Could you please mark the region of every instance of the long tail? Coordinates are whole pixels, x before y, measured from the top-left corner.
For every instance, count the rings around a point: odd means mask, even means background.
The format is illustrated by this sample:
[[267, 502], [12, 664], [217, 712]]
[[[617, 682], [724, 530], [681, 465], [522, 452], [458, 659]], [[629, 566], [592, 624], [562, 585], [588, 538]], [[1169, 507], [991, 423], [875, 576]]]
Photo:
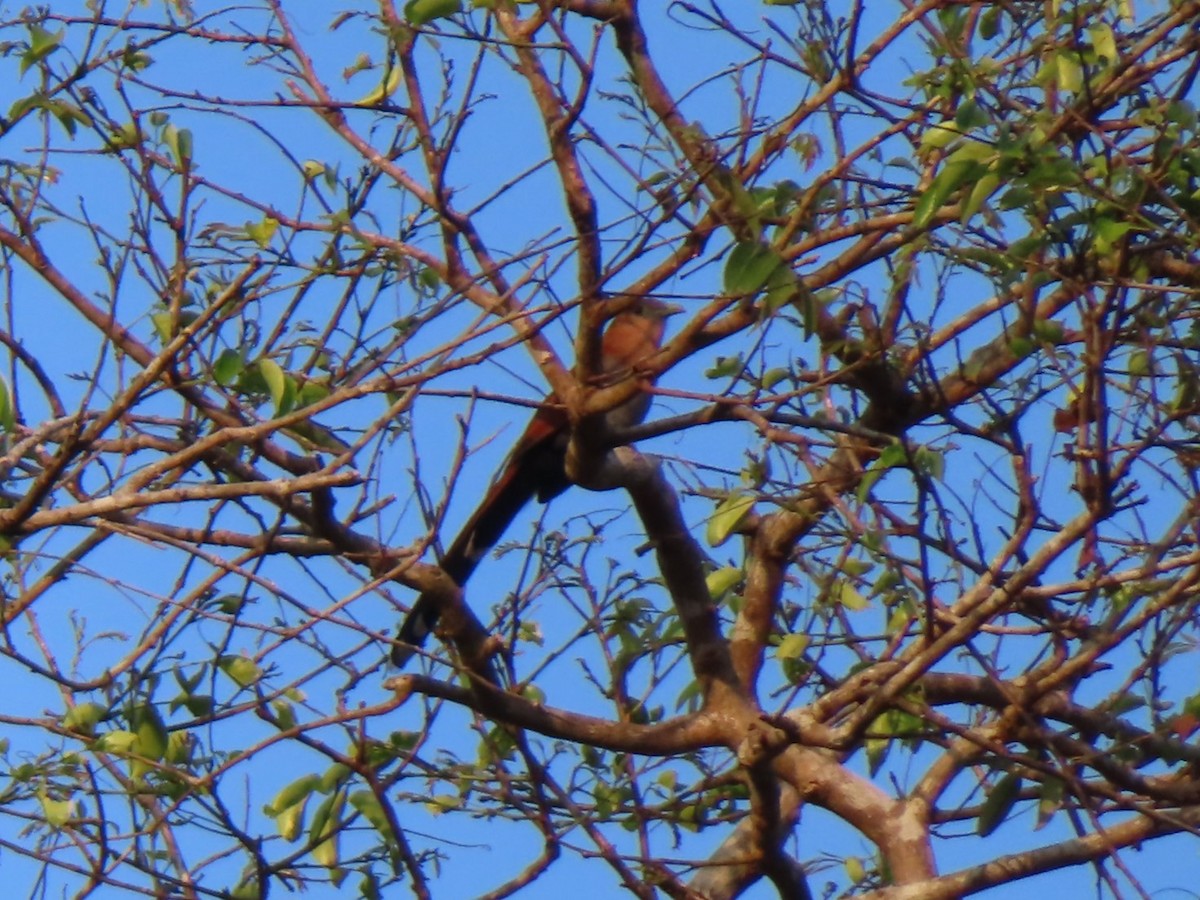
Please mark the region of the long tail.
[[[441, 559], [441, 568], [458, 585], [463, 586], [484, 556], [496, 545], [519, 512], [535, 495], [542, 503], [561, 493], [568, 484], [564, 472], [564, 449], [560, 430], [554, 429], [532, 443], [522, 441], [501, 474]], [[401, 668], [422, 645], [436, 626], [442, 611], [438, 599], [428, 594], [421, 594], [401, 625], [391, 652], [391, 662]]]

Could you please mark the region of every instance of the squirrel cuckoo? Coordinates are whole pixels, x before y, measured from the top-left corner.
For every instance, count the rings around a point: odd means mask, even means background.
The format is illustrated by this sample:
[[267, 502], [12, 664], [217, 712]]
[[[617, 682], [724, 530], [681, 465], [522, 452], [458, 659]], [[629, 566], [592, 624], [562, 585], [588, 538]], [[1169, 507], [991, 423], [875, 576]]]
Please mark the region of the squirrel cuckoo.
[[[552, 393], [530, 420], [483, 499], [444, 554], [439, 567], [459, 586], [463, 586], [486, 553], [497, 544], [512, 521], [530, 499], [545, 503], [564, 492], [570, 483], [565, 471], [565, 458], [570, 435], [570, 424], [565, 410], [555, 404]], [[663, 338], [665, 319], [681, 308], [650, 298], [640, 298], [632, 307], [612, 317], [601, 339], [601, 362], [603, 373], [612, 377], [634, 371], [639, 363], [657, 351]], [[394, 665], [403, 666], [433, 630], [442, 612], [435, 597], [422, 593], [401, 625], [390, 656]], [[648, 412], [651, 396], [643, 392], [605, 414], [606, 425], [616, 431], [640, 423]]]

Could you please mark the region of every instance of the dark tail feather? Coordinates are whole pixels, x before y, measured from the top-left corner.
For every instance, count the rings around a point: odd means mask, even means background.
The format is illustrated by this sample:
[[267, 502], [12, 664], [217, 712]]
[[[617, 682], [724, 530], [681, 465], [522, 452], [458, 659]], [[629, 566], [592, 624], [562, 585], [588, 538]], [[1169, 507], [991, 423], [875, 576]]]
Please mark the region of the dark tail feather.
[[[536, 495], [544, 502], [561, 493], [566, 487], [562, 450], [546, 441], [546, 446], [527, 447], [518, 464], [508, 468], [500, 481], [495, 483], [445, 554], [440, 567], [458, 585], [463, 586], [486, 553], [495, 546], [521, 509]], [[424, 643], [437, 624], [442, 611], [440, 603], [430, 594], [421, 594], [402, 623], [391, 651], [391, 663], [402, 668]]]

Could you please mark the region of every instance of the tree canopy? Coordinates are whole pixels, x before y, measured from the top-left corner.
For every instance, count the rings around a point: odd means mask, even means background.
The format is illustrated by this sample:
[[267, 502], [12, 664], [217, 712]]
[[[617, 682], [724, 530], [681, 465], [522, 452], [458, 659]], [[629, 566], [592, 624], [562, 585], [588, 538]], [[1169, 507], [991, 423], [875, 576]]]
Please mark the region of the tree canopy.
[[[504, 896], [595, 887], [592, 896], [949, 898], [1072, 883], [1109, 898], [1196, 885], [1200, 802], [1200, 123], [1200, 1], [637, 2], [633, 0], [420, 0], [348, 4], [93, 2], [0, 13], [7, 98], [0, 124], [0, 544], [3, 554], [0, 846], [6, 878], [31, 893], [259, 898], [335, 884], [344, 895]], [[552, 404], [569, 422], [565, 496], [526, 511], [461, 590], [437, 564], [531, 415]], [[600, 378], [599, 339], [612, 315], [643, 296], [679, 305], [660, 351], [618, 377]], [[387, 663], [396, 624], [421, 592], [445, 609], [438, 633], [402, 670]], [[653, 398], [648, 421], [616, 432], [601, 416], [643, 391]]]

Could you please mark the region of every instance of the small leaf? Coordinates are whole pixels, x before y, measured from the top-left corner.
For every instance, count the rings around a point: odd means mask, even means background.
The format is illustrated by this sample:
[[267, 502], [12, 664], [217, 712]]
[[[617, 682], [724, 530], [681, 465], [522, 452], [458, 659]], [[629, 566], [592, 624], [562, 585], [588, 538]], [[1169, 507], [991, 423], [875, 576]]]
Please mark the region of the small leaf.
[[996, 154], [994, 150], [976, 141], [969, 141], [951, 155], [933, 181], [914, 206], [913, 228], [922, 229], [928, 226], [941, 208], [958, 188], [973, 178], [978, 177], [983, 169], [983, 160]]
[[349, 796], [349, 803], [355, 809], [369, 822], [389, 845], [397, 844], [388, 818], [378, 798], [374, 792], [365, 790], [355, 792]]
[[799, 279], [791, 268], [785, 264], [775, 269], [768, 279], [766, 286], [766, 293], [762, 301], [760, 317], [765, 320], [795, 300], [802, 290], [802, 286]]
[[1115, 36], [1111, 26], [1102, 22], [1089, 25], [1087, 29], [1091, 40], [1093, 51], [1106, 68], [1110, 67], [1119, 61], [1119, 56]]
[[1000, 182], [999, 176], [993, 172], [989, 172], [979, 177], [963, 205], [959, 223], [966, 224], [977, 213], [982, 206], [998, 189]]
[[278, 221], [272, 217], [268, 216], [257, 223], [247, 222], [245, 226], [246, 234], [262, 249], [268, 248], [272, 239], [278, 228]]
[[834, 587], [833, 598], [836, 603], [852, 611], [860, 611], [869, 607], [869, 602], [853, 585], [850, 581], [840, 578]]
[[1012, 773], [1007, 773], [992, 786], [982, 807], [977, 822], [977, 834], [981, 837], [986, 837], [993, 833], [1009, 814], [1018, 797], [1022, 782], [1020, 777]]
[[0, 378], [0, 431], [12, 433], [16, 427], [16, 416], [12, 396], [4, 379]]
[[938, 123], [925, 131], [921, 136], [918, 147], [919, 151], [945, 148], [957, 139], [962, 138], [962, 132], [956, 125], [945, 123]]
[[999, 32], [1000, 15], [1002, 11], [1001, 7], [994, 5], [990, 5], [986, 10], [980, 20], [979, 32], [980, 36], [983, 40], [991, 40], [995, 38]]
[[769, 279], [782, 267], [786, 265], [782, 257], [773, 247], [757, 242], [740, 242], [734, 246], [726, 263], [723, 276], [724, 289], [726, 293], [737, 296], [753, 294], [766, 285]]
[[855, 885], [862, 883], [865, 879], [867, 874], [861, 859], [855, 856], [845, 858], [844, 865], [847, 876], [851, 883]]
[[21, 76], [31, 67], [47, 57], [60, 46], [65, 36], [65, 29], [54, 33], [48, 31], [37, 24], [29, 25], [30, 32], [29, 49], [20, 56], [19, 72]]
[[281, 699], [273, 700], [271, 704], [272, 711], [276, 718], [275, 724], [280, 730], [285, 731], [289, 730], [295, 726], [296, 722], [296, 718], [293, 704]]
[[1040, 787], [1038, 805], [1037, 820], [1033, 830], [1039, 830], [1045, 826], [1063, 805], [1064, 791], [1064, 782], [1058, 778], [1047, 777]]
[[227, 349], [221, 352], [213, 366], [213, 377], [218, 385], [225, 386], [233, 384], [241, 374], [244, 368], [243, 358], [240, 352], [231, 349]]
[[295, 842], [299, 837], [303, 830], [304, 815], [307, 804], [307, 797], [299, 802], [283, 809], [274, 816], [277, 830], [281, 838], [290, 843]]
[[[400, 66], [396, 65], [390, 65], [384, 78], [380, 85], [356, 101], [356, 105], [363, 106], [375, 106], [390, 98], [399, 86], [402, 73]], [[306, 165], [306, 175], [308, 170]]]
[[314, 843], [313, 856], [317, 863], [331, 869], [336, 868], [339, 860], [339, 838], [341, 831], [341, 816], [346, 800], [346, 793], [340, 790], [324, 800], [314, 814], [309, 833], [311, 839]]
[[923, 445], [918, 447], [913, 455], [913, 466], [916, 471], [929, 476], [939, 481], [944, 481], [945, 461], [945, 454], [939, 450]]
[[1149, 375], [1153, 372], [1152, 363], [1152, 358], [1148, 352], [1143, 349], [1139, 349], [1130, 354], [1127, 370], [1131, 376], [1144, 376]]
[[136, 751], [139, 755], [155, 761], [161, 760], [166, 752], [168, 744], [168, 734], [164, 723], [155, 706], [149, 702], [135, 706], [130, 716], [131, 727], [137, 737]]
[[234, 681], [239, 687], [248, 687], [261, 679], [263, 673], [260, 667], [253, 661], [243, 656], [236, 656], [231, 655], [219, 657], [218, 668]]
[[1049, 344], [1056, 344], [1062, 341], [1064, 334], [1064, 328], [1060, 322], [1050, 319], [1035, 319], [1031, 327], [1031, 332], [1039, 341]]
[[178, 128], [172, 124], [168, 124], [163, 131], [163, 139], [181, 169], [186, 169], [190, 167], [193, 154], [193, 141], [191, 131], [185, 128]]
[[955, 114], [955, 126], [963, 134], [986, 125], [990, 122], [985, 111], [973, 100], [965, 100], [959, 106]]
[[133, 732], [121, 730], [113, 730], [105, 733], [98, 738], [94, 746], [98, 752], [106, 752], [120, 755], [129, 753], [133, 751], [137, 741], [137, 737]]
[[412, 24], [419, 26], [440, 18], [445, 18], [461, 11], [461, 0], [410, 0], [405, 4], [404, 11], [405, 18]]
[[62, 727], [68, 730], [86, 735], [94, 735], [95, 727], [107, 714], [107, 709], [102, 705], [92, 702], [75, 705], [62, 717]]
[[1013, 337], [1008, 340], [1008, 349], [1016, 360], [1025, 359], [1037, 350], [1037, 344], [1031, 339], [1027, 337], [1018, 335]]
[[168, 343], [173, 335], [174, 325], [174, 317], [170, 312], [162, 311], [151, 315], [150, 320], [162, 344]]
[[711, 367], [704, 372], [705, 376], [711, 379], [740, 376], [744, 368], [743, 358], [739, 354], [731, 356], [718, 356]]
[[258, 367], [268, 391], [270, 397], [278, 415], [282, 410], [287, 385], [287, 378], [281, 367], [272, 359], [265, 357], [258, 361]]
[[811, 639], [810, 635], [792, 633], [783, 637], [776, 650], [776, 656], [781, 660], [793, 660], [801, 658], [811, 644]]
[[45, 821], [52, 827], [58, 829], [62, 827], [70, 820], [74, 807], [74, 800], [52, 800], [43, 790], [38, 793]]
[[726, 566], [709, 573], [706, 578], [706, 583], [711, 598], [715, 601], [719, 600], [725, 593], [740, 583], [744, 575], [740, 568], [732, 566]]
[[351, 775], [351, 771], [349, 767], [341, 763], [334, 763], [320, 777], [319, 789], [326, 794], [335, 791], [348, 781]]
[[878, 457], [863, 476], [856, 491], [856, 495], [859, 502], [865, 502], [875, 484], [880, 480], [887, 471], [895, 467], [907, 464], [908, 455], [904, 446], [898, 442], [893, 442], [884, 448]]
[[304, 800], [319, 787], [320, 779], [316, 774], [311, 773], [295, 780], [280, 790], [268, 805], [263, 809], [267, 816], [276, 816], [283, 810], [293, 806]]
[[742, 491], [733, 491], [717, 507], [707, 524], [706, 535], [708, 543], [715, 548], [721, 546], [750, 513], [755, 503], [755, 495]]

